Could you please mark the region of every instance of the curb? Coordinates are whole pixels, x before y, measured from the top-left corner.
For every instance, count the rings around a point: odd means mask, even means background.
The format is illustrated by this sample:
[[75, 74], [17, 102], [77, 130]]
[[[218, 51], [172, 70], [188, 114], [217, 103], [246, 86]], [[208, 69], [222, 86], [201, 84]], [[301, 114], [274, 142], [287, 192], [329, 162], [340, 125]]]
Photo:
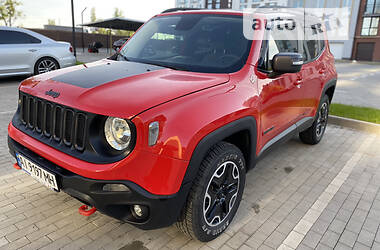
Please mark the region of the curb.
[[361, 61], [349, 60], [341, 59], [337, 59], [335, 60], [336, 64], [356, 64], [373, 65], [380, 65], [380, 62], [378, 61]]
[[367, 132], [369, 133], [380, 134], [380, 125], [368, 122], [346, 118], [330, 115], [329, 114], [329, 118], [328, 123], [331, 124], [350, 128], [358, 130]]

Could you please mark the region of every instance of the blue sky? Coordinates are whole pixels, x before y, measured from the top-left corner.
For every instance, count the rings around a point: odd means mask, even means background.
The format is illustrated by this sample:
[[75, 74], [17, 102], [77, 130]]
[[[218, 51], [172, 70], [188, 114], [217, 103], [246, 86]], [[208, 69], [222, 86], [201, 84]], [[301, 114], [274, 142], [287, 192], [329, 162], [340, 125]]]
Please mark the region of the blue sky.
[[[104, 19], [112, 17], [115, 7], [120, 8], [123, 12], [125, 17], [145, 21], [154, 15], [168, 8], [173, 8], [175, 4], [175, 0], [74, 0], [75, 12], [75, 20], [76, 24], [81, 24], [81, 12], [86, 6], [87, 8], [84, 14], [84, 23], [89, 22], [90, 20], [90, 11], [93, 6], [96, 10], [97, 18]], [[18, 8], [24, 15], [16, 21], [16, 25], [20, 25], [24, 27], [33, 28], [39, 28], [46, 24], [48, 19], [55, 19], [56, 24], [71, 26], [71, 0], [18, 0], [23, 4]]]

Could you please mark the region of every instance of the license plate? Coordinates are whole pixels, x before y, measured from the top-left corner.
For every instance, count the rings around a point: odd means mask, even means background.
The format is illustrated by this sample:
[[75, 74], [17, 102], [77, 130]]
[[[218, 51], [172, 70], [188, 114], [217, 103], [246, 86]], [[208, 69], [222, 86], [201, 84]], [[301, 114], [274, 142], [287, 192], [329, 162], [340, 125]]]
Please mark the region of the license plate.
[[27, 173], [36, 180], [43, 184], [49, 188], [56, 191], [59, 191], [55, 175], [45, 170], [34, 163], [23, 156], [19, 154], [16, 154], [18, 165]]

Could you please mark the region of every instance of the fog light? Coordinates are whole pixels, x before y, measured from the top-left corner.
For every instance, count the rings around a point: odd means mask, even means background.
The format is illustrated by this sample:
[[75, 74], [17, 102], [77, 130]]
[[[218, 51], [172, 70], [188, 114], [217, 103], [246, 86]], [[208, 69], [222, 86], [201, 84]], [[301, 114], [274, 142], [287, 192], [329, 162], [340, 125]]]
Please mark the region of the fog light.
[[103, 191], [118, 192], [130, 192], [130, 189], [126, 186], [122, 184], [107, 184], [103, 186]]
[[142, 217], [143, 215], [143, 211], [140, 205], [134, 205], [133, 208], [135, 213], [138, 217]]
[[147, 219], [149, 215], [149, 210], [147, 206], [141, 205], [136, 205], [138, 204], [131, 206], [131, 210], [132, 214], [136, 219], [141, 221], [142, 220]]

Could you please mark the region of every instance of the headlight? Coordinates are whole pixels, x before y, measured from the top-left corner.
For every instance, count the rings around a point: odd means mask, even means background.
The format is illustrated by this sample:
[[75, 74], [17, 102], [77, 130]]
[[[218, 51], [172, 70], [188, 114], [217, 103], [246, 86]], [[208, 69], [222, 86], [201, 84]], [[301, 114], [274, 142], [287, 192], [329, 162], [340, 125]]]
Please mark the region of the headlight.
[[123, 150], [127, 148], [131, 142], [131, 129], [126, 120], [120, 118], [110, 117], [106, 120], [106, 121], [104, 130], [106, 139], [110, 146], [119, 151]]

